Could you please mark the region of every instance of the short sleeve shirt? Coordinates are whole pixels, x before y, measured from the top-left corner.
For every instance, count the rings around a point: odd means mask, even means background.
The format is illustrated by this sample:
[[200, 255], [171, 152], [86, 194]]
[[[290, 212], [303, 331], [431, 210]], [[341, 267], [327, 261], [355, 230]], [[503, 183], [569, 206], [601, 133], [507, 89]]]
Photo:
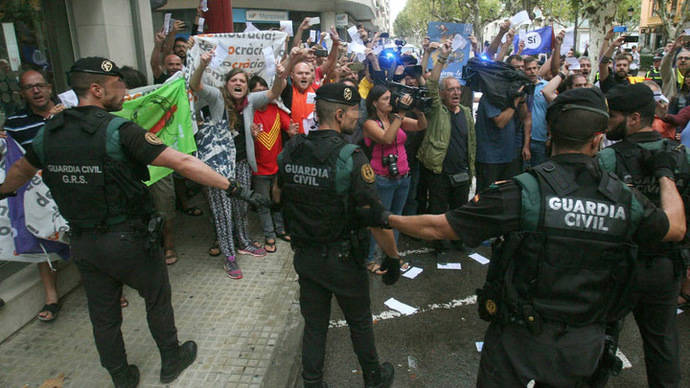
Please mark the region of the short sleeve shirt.
[[547, 82], [542, 80], [537, 83], [535, 87], [533, 96], [531, 97], [528, 105], [531, 113], [532, 124], [531, 129], [531, 139], [536, 141], [543, 142], [547, 141], [547, 134], [546, 111], [548, 107], [548, 103], [545, 98], [542, 92], [543, 88], [546, 86]]
[[495, 164], [512, 162], [517, 156], [517, 151], [515, 146], [517, 133], [519, 126], [518, 114], [516, 111], [504, 128], [499, 128], [492, 119], [501, 114], [501, 110], [490, 103], [484, 95], [480, 100], [477, 115], [476, 129], [477, 145], [477, 162]]

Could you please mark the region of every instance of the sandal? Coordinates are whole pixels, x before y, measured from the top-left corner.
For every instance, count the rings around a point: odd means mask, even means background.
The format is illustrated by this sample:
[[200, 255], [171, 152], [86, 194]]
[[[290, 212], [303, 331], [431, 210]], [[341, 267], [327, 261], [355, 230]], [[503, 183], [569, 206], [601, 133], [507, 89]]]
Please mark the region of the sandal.
[[167, 249], [164, 257], [165, 259], [165, 264], [168, 265], [172, 265], [176, 263], [178, 259], [175, 250], [171, 249]]
[[[52, 322], [56, 319], [59, 311], [60, 307], [58, 303], [52, 303], [50, 304], [45, 304], [39, 313], [38, 318], [39, 320], [47, 323]], [[50, 313], [50, 316], [42, 316], [41, 313]]]
[[186, 209], [183, 209], [183, 211], [186, 215], [193, 216], [199, 216], [203, 215], [203, 211], [200, 209], [196, 207], [190, 207]]
[[369, 272], [374, 273], [378, 273], [376, 272], [380, 269], [380, 265], [378, 263], [374, 262], [369, 262], [366, 267]]
[[683, 302], [678, 301], [678, 308], [683, 309], [685, 309], [690, 308], [690, 295], [686, 294], [681, 291], [679, 294], [679, 299], [681, 298], [685, 301]]
[[275, 239], [267, 238], [265, 241], [264, 250], [268, 253], [275, 253], [277, 250], [276, 243]]
[[218, 241], [216, 240], [209, 249], [207, 253], [211, 256], [219, 256], [221, 252]]
[[291, 241], [291, 237], [285, 232], [280, 232], [282, 233], [277, 233], [277, 237], [284, 241], [289, 242]]
[[129, 303], [127, 299], [123, 296], [120, 299], [120, 304], [121, 308], [125, 308], [129, 306]]

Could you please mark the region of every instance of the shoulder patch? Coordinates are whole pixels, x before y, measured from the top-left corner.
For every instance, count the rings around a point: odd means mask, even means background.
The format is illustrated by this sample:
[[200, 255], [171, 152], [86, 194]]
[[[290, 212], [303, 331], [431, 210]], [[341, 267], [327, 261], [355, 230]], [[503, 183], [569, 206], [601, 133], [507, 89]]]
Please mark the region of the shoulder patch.
[[368, 163], [367, 163], [361, 166], [361, 176], [363, 180], [365, 182], [370, 184], [375, 182], [375, 174], [370, 164]]
[[154, 145], [162, 145], [163, 143], [160, 138], [153, 133], [151, 132], [146, 132], [144, 136], [146, 141], [151, 144]]

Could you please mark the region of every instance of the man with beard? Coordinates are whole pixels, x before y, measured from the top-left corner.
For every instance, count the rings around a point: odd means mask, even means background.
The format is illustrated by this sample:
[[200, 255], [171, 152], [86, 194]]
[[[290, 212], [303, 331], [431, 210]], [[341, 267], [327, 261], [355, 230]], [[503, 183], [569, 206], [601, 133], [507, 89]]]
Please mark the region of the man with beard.
[[[19, 78], [20, 94], [27, 105], [26, 109], [8, 117], [4, 125], [5, 133], [11, 137], [26, 150], [30, 149], [33, 139], [38, 131], [52, 115], [56, 114], [65, 108], [62, 104], [55, 104], [52, 99], [52, 85], [48, 83], [40, 72], [33, 70], [29, 70], [22, 73]], [[51, 322], [55, 320], [59, 310], [57, 285], [57, 273], [51, 270], [48, 263], [44, 262], [38, 264], [39, 274], [43, 284], [45, 293], [45, 303], [38, 315], [38, 319], [45, 322]]]
[[584, 56], [582, 56], [578, 58], [578, 59], [580, 66], [580, 74], [581, 74], [586, 78], [588, 83], [589, 83], [589, 78], [591, 71], [592, 65], [591, 67], [591, 62], [589, 58]]
[[[663, 138], [652, 127], [656, 106], [652, 90], [645, 83], [612, 88], [607, 96], [610, 112], [607, 137], [613, 140], [623, 140], [599, 152], [599, 164], [604, 170], [613, 172], [626, 183], [636, 189], [658, 207], [661, 202], [660, 188], [656, 172], [647, 170], [647, 162], [651, 154], [669, 151], [673, 157], [675, 168], [665, 172], [668, 177], [675, 177], [675, 184], [680, 194], [687, 190], [690, 165], [685, 148], [675, 141]], [[639, 246], [638, 258], [640, 262], [633, 289], [633, 313], [642, 337], [649, 386], [677, 387], [680, 380], [678, 333], [676, 323], [677, 298], [680, 288], [680, 277], [684, 268], [679, 244], [670, 242], [649, 242]], [[690, 208], [690, 203], [685, 203], [685, 209]]]
[[[332, 296], [335, 295], [350, 328], [353, 346], [363, 372], [365, 387], [388, 388], [393, 381], [394, 369], [390, 363], [379, 364], [375, 346], [370, 303], [368, 272], [363, 264], [368, 248], [368, 234], [352, 211], [357, 207], [381, 206], [374, 183], [376, 175], [363, 153], [357, 146], [345, 142], [342, 133], [352, 133], [358, 120], [360, 97], [355, 87], [340, 82], [322, 86], [316, 93], [316, 112], [319, 118], [318, 129], [292, 137], [278, 157], [279, 168], [277, 182], [273, 189], [273, 199], [282, 205], [284, 219], [292, 239], [295, 269], [299, 276], [301, 312], [305, 321], [302, 350], [304, 388], [317, 388], [328, 387], [323, 380], [324, 359]], [[377, 274], [384, 275], [384, 283], [393, 284], [399, 276], [399, 258], [392, 231], [372, 227], [372, 234], [387, 256], [382, 268]]]
[[79, 105], [55, 115], [35, 136], [32, 147], [23, 158], [13, 164], [0, 188], [0, 199], [15, 195], [15, 191], [33, 177], [39, 168], [43, 168], [42, 176], [58, 206], [60, 212], [70, 225], [70, 245], [73, 261], [79, 270], [86, 295], [96, 345], [102, 366], [108, 370], [116, 387], [136, 387], [139, 381], [139, 369], [134, 365], [128, 364], [121, 330], [122, 318], [120, 298], [124, 284], [136, 289], [145, 301], [148, 324], [161, 355], [160, 380], [164, 385], [173, 381], [196, 359], [197, 345], [191, 340], [179, 345], [171, 301], [171, 289], [167, 271], [160, 250], [160, 218], [154, 214], [149, 192], [142, 182], [149, 179], [147, 165], [168, 167], [199, 183], [226, 190], [229, 195], [250, 199], [249, 191], [228, 180], [194, 157], [165, 146], [159, 138], [130, 121], [108, 113], [121, 110], [126, 89], [118, 67], [106, 58], [90, 57], [78, 60], [70, 70], [70, 85], [79, 98]]
[[615, 73], [612, 75], [610, 72], [609, 64], [614, 51], [618, 49], [624, 42], [624, 35], [614, 40], [601, 57], [599, 67], [599, 77], [600, 87], [603, 92], [607, 93], [609, 89], [619, 85], [629, 85], [628, 75], [630, 63], [629, 55], [623, 54], [619, 54], [615, 57], [614, 68]]

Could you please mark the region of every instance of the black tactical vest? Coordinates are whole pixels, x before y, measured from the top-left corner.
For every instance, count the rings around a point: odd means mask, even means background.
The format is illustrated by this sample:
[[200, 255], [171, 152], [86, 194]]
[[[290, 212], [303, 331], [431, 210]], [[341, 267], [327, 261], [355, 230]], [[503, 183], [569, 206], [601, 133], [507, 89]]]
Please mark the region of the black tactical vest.
[[348, 144], [338, 136], [311, 139], [305, 135], [297, 135], [288, 142], [279, 159], [279, 173], [282, 181], [281, 194], [285, 223], [295, 244], [323, 244], [349, 240], [349, 234], [353, 229], [353, 222], [349, 210], [349, 174], [352, 170], [352, 160], [351, 155], [355, 147]]
[[61, 213], [72, 227], [81, 228], [104, 227], [122, 222], [130, 218], [147, 218], [152, 211], [152, 203], [147, 187], [141, 182], [149, 179], [148, 169], [129, 160], [123, 153], [119, 143], [119, 127], [127, 121], [94, 107], [80, 107], [67, 110], [57, 115], [47, 123], [39, 142], [39, 149], [34, 148], [43, 165], [43, 179], [50, 189]]
[[578, 326], [611, 321], [621, 316], [628, 306], [627, 296], [634, 274], [635, 245], [630, 242], [638, 216], [633, 221], [632, 194], [613, 174], [602, 173], [594, 162], [584, 164], [569, 164], [550, 161], [514, 178], [523, 187], [523, 217], [522, 224], [526, 230], [508, 237], [508, 240], [520, 239], [518, 243], [513, 243], [513, 252], [504, 252], [507, 261], [505, 273], [505, 297], [511, 313], [527, 320], [530, 312], [540, 319]]

